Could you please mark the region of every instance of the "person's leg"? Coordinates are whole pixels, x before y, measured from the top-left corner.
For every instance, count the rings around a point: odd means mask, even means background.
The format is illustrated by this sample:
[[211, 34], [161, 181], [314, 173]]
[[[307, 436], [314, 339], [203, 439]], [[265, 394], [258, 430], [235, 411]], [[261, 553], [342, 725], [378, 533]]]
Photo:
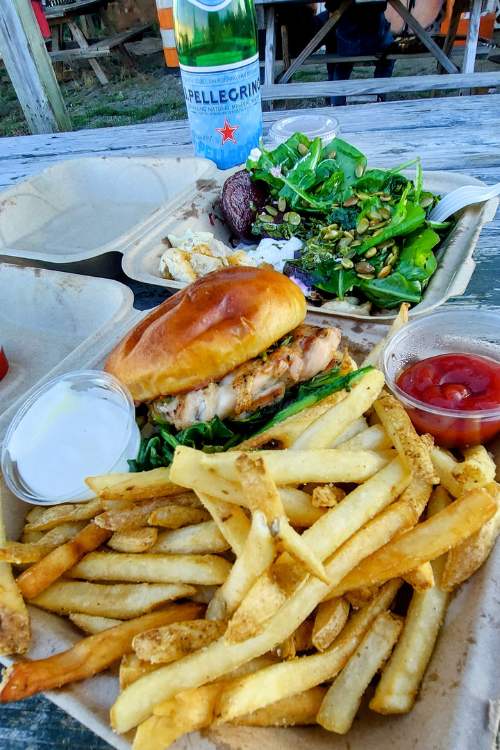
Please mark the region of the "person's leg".
[[[354, 65], [351, 63], [338, 63], [333, 66], [334, 67], [333, 74], [333, 79], [328, 79], [337, 81], [344, 80], [348, 80], [352, 73]], [[335, 96], [331, 98], [331, 102], [332, 106], [342, 106], [346, 105], [346, 96]]]
[[[383, 57], [376, 62], [374, 76], [376, 78], [387, 78], [391, 77], [395, 66], [395, 61]], [[390, 31], [386, 30], [385, 36], [382, 43], [381, 48], [387, 50], [393, 41], [393, 37]], [[383, 93], [377, 97], [379, 101], [385, 101], [386, 97]]]

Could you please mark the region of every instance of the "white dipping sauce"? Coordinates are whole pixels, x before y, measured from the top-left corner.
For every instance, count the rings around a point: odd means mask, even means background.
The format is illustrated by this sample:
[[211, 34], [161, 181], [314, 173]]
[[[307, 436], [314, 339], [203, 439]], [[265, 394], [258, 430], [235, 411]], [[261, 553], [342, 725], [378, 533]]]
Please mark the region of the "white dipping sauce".
[[60, 381], [55, 383], [34, 402], [21, 419], [11, 438], [8, 448], [11, 460], [17, 464], [17, 470], [22, 480], [32, 492], [42, 498], [68, 497], [87, 490], [84, 480], [88, 476], [109, 472], [122, 455], [128, 441], [130, 413], [126, 402], [119, 399], [117, 395], [95, 385], [80, 386], [66, 381]]

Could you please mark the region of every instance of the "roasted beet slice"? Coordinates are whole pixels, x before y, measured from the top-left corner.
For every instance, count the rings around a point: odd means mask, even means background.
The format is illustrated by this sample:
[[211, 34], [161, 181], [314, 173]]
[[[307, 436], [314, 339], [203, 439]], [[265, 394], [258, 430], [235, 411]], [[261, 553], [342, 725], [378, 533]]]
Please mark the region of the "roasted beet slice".
[[221, 200], [222, 209], [229, 228], [237, 237], [246, 238], [251, 238], [251, 227], [255, 219], [258, 210], [266, 204], [268, 193], [267, 186], [262, 182], [253, 182], [245, 169], [237, 172], [227, 179], [223, 186]]

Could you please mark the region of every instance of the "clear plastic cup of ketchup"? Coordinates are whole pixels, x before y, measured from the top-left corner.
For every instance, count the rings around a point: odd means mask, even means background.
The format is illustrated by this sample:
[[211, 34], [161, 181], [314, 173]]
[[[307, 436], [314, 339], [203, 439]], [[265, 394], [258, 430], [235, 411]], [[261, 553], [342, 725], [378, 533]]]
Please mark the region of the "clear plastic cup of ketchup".
[[458, 448], [487, 442], [500, 434], [500, 313], [493, 311], [473, 310], [465, 308], [454, 308], [427, 315], [412, 321], [391, 338], [381, 356], [381, 365], [389, 388], [405, 407], [419, 433], [430, 433], [439, 445], [449, 448]]

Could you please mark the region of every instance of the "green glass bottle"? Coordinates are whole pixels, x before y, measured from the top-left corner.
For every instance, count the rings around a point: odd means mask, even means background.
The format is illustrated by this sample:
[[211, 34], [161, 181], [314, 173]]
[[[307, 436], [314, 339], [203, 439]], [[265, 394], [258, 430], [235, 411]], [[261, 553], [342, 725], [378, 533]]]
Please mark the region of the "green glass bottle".
[[226, 169], [244, 162], [252, 148], [257, 145], [262, 131], [262, 117], [256, 17], [253, 0], [174, 0], [174, 26], [182, 80], [194, 146], [196, 154], [213, 160], [219, 168]]

